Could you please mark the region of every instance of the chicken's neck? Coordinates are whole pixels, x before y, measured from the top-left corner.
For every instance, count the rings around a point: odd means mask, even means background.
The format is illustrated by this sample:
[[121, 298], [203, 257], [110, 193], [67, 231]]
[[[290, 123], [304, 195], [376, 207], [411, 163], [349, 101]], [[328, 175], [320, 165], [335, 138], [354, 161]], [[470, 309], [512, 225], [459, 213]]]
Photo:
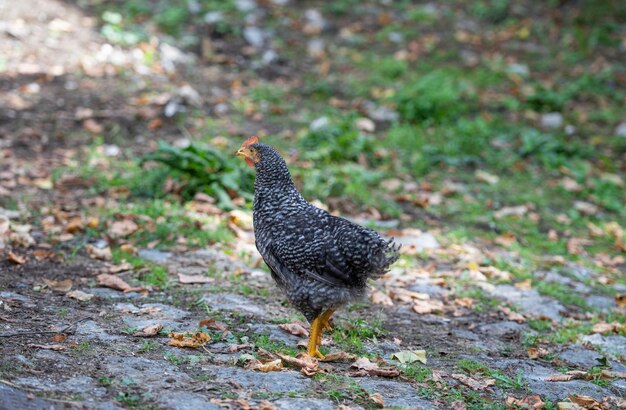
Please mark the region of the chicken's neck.
[[298, 205], [306, 202], [297, 190], [288, 169], [286, 163], [278, 156], [279, 160], [257, 164], [254, 191], [255, 196], [254, 205], [254, 209], [283, 207], [291, 205]]

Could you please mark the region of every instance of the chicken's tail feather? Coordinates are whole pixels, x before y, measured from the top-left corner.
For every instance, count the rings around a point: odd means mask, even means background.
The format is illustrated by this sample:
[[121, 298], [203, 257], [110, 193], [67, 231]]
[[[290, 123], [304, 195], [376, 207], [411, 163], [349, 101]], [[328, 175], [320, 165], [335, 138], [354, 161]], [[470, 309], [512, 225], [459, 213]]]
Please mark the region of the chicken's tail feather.
[[375, 278], [383, 275], [388, 272], [391, 265], [398, 260], [400, 255], [399, 252], [401, 245], [394, 242], [394, 238], [389, 239], [391, 240], [384, 241], [381, 247], [377, 258], [374, 259], [374, 264], [372, 272], [371, 277]]

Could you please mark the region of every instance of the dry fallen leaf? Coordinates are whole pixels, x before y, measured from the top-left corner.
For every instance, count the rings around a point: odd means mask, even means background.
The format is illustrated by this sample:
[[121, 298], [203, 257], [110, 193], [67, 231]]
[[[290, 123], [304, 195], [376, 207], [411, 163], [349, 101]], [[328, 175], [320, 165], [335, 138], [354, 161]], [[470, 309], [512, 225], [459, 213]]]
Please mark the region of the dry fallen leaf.
[[575, 209], [581, 213], [587, 215], [593, 215], [597, 214], [599, 210], [597, 206], [591, 203], [584, 201], [575, 201], [574, 206]]
[[436, 312], [443, 312], [444, 305], [442, 301], [436, 300], [417, 300], [413, 302], [413, 309], [416, 313], [421, 314], [426, 314]]
[[163, 325], [159, 324], [155, 324], [150, 326], [146, 327], [140, 331], [133, 333], [133, 336], [144, 337], [151, 337], [156, 335], [163, 329]]
[[517, 312], [513, 311], [509, 308], [505, 306], [503, 306], [499, 308], [499, 310], [506, 315], [508, 320], [514, 321], [518, 323], [522, 323], [526, 322], [526, 318], [521, 314]]
[[606, 406], [602, 403], [599, 402], [590, 396], [582, 395], [576, 395], [570, 394], [568, 397], [572, 402], [578, 405], [587, 410], [606, 410], [610, 409], [610, 406]]
[[205, 327], [206, 329], [219, 331], [222, 332], [228, 332], [227, 327], [226, 325], [211, 318], [207, 318], [200, 321], [198, 325], [199, 328]]
[[263, 372], [267, 372], [278, 371], [282, 370], [283, 366], [281, 359], [274, 360], [264, 363], [257, 359], [252, 359], [246, 364], [245, 368], [248, 370], [257, 370]]
[[346, 352], [340, 351], [342, 352], [332, 352], [328, 354], [327, 354], [321, 359], [319, 359], [319, 361], [324, 362], [337, 362], [344, 361], [348, 362], [356, 360], [357, 356], [354, 355]]
[[7, 259], [12, 263], [21, 265], [25, 263], [26, 261], [24, 257], [17, 254], [13, 252], [9, 252], [7, 256]]
[[493, 216], [497, 219], [501, 219], [505, 217], [512, 216], [523, 216], [529, 211], [528, 206], [524, 205], [520, 205], [518, 206], [504, 207], [494, 212]]
[[302, 337], [306, 337], [310, 336], [308, 330], [299, 323], [288, 323], [286, 324], [279, 324], [279, 328], [280, 328], [293, 335]]
[[497, 184], [499, 181], [499, 177], [495, 175], [482, 170], [476, 170], [475, 172], [475, 176], [477, 180], [487, 183], [491, 185]]
[[64, 342], [67, 338], [67, 335], [62, 333], [56, 333], [58, 334], [54, 334], [52, 338], [52, 341], [56, 343], [60, 343]]
[[540, 410], [545, 408], [545, 404], [542, 400], [540, 396], [536, 395], [526, 396], [524, 399], [516, 399], [515, 397], [509, 396], [506, 398], [505, 403], [508, 409], [519, 409]]
[[369, 395], [369, 399], [374, 403], [380, 408], [384, 408], [384, 401], [383, 396], [379, 393], [374, 393]]
[[129, 219], [123, 219], [125, 220], [113, 222], [110, 227], [108, 231], [109, 235], [113, 237], [125, 237], [135, 232], [139, 229], [138, 225], [133, 221]]
[[351, 367], [363, 371], [361, 372], [356, 372], [349, 374], [352, 376], [360, 376], [366, 374], [385, 377], [396, 377], [400, 375], [400, 372], [397, 368], [389, 367], [382, 368], [376, 363], [371, 362], [368, 358], [361, 358], [351, 365]]
[[619, 294], [616, 294], [615, 299], [617, 306], [624, 309], [625, 307], [626, 309], [626, 295], [617, 293]]
[[196, 331], [193, 335], [189, 336], [187, 333], [179, 332], [172, 332], [168, 335], [171, 339], [168, 343], [169, 345], [177, 347], [195, 348], [203, 346], [210, 341], [211, 337], [207, 334], [201, 331]]
[[122, 279], [116, 276], [109, 274], [101, 274], [97, 276], [98, 285], [107, 287], [125, 292], [129, 292], [134, 291], [143, 292], [147, 291], [143, 288], [137, 287], [132, 287]]
[[92, 299], [95, 295], [91, 294], [78, 290], [75, 290], [67, 293], [66, 292], [66, 296], [81, 301], [88, 301]]
[[277, 407], [272, 403], [266, 400], [264, 400], [259, 403], [259, 410], [277, 410]]
[[109, 273], [118, 273], [126, 271], [133, 269], [133, 265], [125, 261], [121, 263], [116, 265], [114, 264], [109, 264], [109, 270], [108, 268]]
[[378, 290], [374, 290], [370, 295], [370, 299], [374, 304], [378, 304], [386, 306], [391, 306], [393, 305], [393, 301], [391, 299], [387, 294], [383, 292]]
[[535, 360], [533, 359], [538, 359], [545, 356], [549, 354], [549, 353], [548, 349], [531, 347], [527, 349], [527, 353], [529, 358]]
[[48, 288], [53, 290], [62, 292], [66, 292], [70, 291], [73, 285], [72, 281], [71, 279], [67, 279], [58, 281], [55, 280], [43, 279], [45, 284]]
[[422, 362], [420, 363], [427, 364], [426, 354], [426, 350], [416, 350], [412, 351], [406, 350], [408, 351], [402, 351], [391, 354], [391, 358], [396, 359], [401, 363], [413, 363], [417, 361]]
[[48, 350], [60, 351], [65, 350], [65, 346], [57, 344], [49, 344], [45, 345], [37, 344], [28, 344], [27, 346], [31, 348], [34, 348]]
[[290, 356], [279, 353], [277, 354], [280, 358], [287, 363], [300, 368], [301, 372], [307, 376], [311, 376], [322, 371], [319, 367], [319, 364], [316, 358], [311, 357], [304, 353], [302, 353], [295, 357]]
[[483, 390], [490, 386], [495, 384], [495, 379], [478, 379], [472, 378], [462, 374], [451, 374], [451, 377], [455, 379], [474, 390]]
[[622, 325], [621, 323], [615, 322], [609, 323], [601, 322], [594, 325], [592, 329], [592, 333], [598, 333], [602, 334], [607, 333], [618, 333], [626, 330], [626, 325]]
[[187, 275], [182, 273], [178, 273], [178, 279], [180, 283], [185, 284], [195, 284], [210, 283], [214, 282], [215, 279], [204, 275]]
[[90, 258], [101, 260], [108, 261], [112, 259], [111, 249], [107, 246], [103, 248], [97, 247], [91, 244], [86, 244], [86, 250]]

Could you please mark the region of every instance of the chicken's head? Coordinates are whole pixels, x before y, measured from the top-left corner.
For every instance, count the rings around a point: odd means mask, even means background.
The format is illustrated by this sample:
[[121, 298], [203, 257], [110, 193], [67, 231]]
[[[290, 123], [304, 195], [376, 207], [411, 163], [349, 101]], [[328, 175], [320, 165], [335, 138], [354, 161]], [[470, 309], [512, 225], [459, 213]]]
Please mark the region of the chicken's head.
[[250, 167], [254, 167], [256, 163], [260, 162], [260, 156], [256, 149], [251, 145], [258, 143], [259, 141], [258, 137], [254, 136], [249, 138], [242, 144], [241, 148], [237, 151], [236, 155], [244, 157], [246, 162]]

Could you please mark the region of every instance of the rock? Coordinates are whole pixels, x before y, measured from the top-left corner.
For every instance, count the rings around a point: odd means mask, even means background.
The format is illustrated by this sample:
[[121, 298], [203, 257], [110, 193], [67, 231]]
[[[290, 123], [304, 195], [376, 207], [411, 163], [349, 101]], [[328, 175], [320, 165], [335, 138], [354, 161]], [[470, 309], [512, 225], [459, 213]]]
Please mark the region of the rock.
[[535, 277], [544, 281], [562, 284], [567, 286], [571, 288], [574, 292], [582, 294], [589, 294], [592, 290], [591, 288], [584, 284], [559, 273], [554, 271], [539, 271], [534, 273]]
[[626, 357], [626, 337], [614, 335], [604, 336], [600, 334], [586, 335], [582, 339], [583, 342], [588, 343], [598, 348], [609, 355], [613, 356], [614, 358], [618, 358], [622, 356]]
[[523, 331], [526, 329], [526, 326], [512, 321], [501, 321], [503, 322], [492, 323], [483, 325], [478, 327], [478, 331], [490, 337], [496, 337], [496, 338], [509, 340], [518, 339]]
[[325, 43], [323, 39], [319, 38], [314, 38], [309, 40], [307, 44], [307, 51], [309, 56], [313, 58], [320, 58], [324, 56], [325, 52]]
[[[144, 304], [138, 307], [132, 304], [126, 303], [118, 303], [113, 308], [119, 311], [125, 311], [122, 320], [129, 327], [142, 329], [159, 323], [165, 327], [178, 328], [184, 327], [180, 321], [189, 315], [189, 312], [175, 308], [171, 306], [159, 303], [153, 304]], [[142, 309], [160, 309], [152, 313], [144, 314], [139, 314], [133, 313]]]
[[303, 29], [304, 32], [310, 34], [318, 34], [325, 28], [327, 24], [323, 16], [319, 10], [313, 9], [307, 9], [305, 12], [305, 25]]
[[557, 112], [547, 113], [542, 115], [540, 119], [541, 127], [549, 129], [555, 129], [560, 128], [563, 124], [563, 118], [562, 114]]
[[265, 40], [265, 34], [262, 30], [257, 27], [248, 27], [244, 28], [243, 34], [244, 38], [249, 44], [258, 49], [263, 47]]
[[527, 315], [536, 316], [545, 316], [557, 322], [561, 319], [561, 312], [567, 311], [559, 302], [551, 298], [542, 296], [534, 289], [525, 290], [519, 289], [511, 285], [496, 285], [492, 290], [487, 289], [493, 296], [511, 303], [517, 306], [521, 311]]
[[138, 251], [138, 256], [151, 262], [162, 264], [166, 262], [173, 254], [169, 252], [165, 252], [154, 249], [143, 249]]
[[445, 296], [449, 293], [446, 289], [440, 286], [432, 284], [429, 279], [417, 278], [414, 283], [408, 289], [413, 292], [424, 293], [436, 298], [441, 298]]
[[192, 379], [187, 374], [177, 370], [174, 366], [169, 363], [162, 360], [157, 361], [139, 357], [108, 356], [105, 362], [103, 360], [103, 366], [109, 374], [116, 378], [130, 380], [141, 384], [145, 390], [154, 395], [160, 395], [166, 389], [172, 389], [176, 388], [183, 389], [187, 388], [192, 383]]
[[185, 65], [190, 63], [194, 61], [194, 57], [190, 54], [188, 54], [175, 47], [164, 42], [161, 42], [159, 46], [159, 53], [161, 64], [166, 71], [171, 73], [176, 71], [176, 65]]
[[124, 339], [122, 336], [114, 335], [110, 334], [104, 329], [94, 320], [88, 320], [79, 323], [76, 327], [76, 334], [88, 340], [97, 340], [109, 342], [118, 341]]
[[222, 12], [220, 11], [210, 11], [205, 14], [203, 19], [205, 23], [210, 24], [214, 24], [219, 22], [223, 20], [224, 17]]
[[235, 0], [235, 5], [239, 11], [243, 12], [244, 13], [248, 13], [255, 9], [257, 6], [255, 1], [253, 0]]
[[595, 295], [591, 295], [584, 298], [587, 305], [595, 309], [607, 312], [610, 310], [615, 309], [617, 305], [616, 306], [615, 298], [605, 296]]
[[528, 66], [526, 64], [512, 63], [507, 66], [507, 71], [510, 73], [518, 75], [522, 77], [528, 77], [530, 73]]
[[234, 294], [206, 294], [202, 297], [202, 301], [208, 304], [212, 308], [231, 312], [234, 311], [245, 313], [260, 317], [264, 317], [267, 313], [264, 307], [261, 306], [249, 299], [240, 295]]
[[219, 380], [227, 383], [231, 380], [242, 386], [243, 389], [252, 390], [256, 392], [261, 391], [272, 393], [280, 393], [309, 391], [312, 387], [312, 383], [311, 379], [305, 377], [298, 372], [292, 370], [286, 371], [265, 373], [245, 370], [240, 368], [228, 367], [211, 366], [209, 367], [203, 367], [203, 371], [215, 377], [215, 380]]
[[28, 393], [1, 383], [0, 384], [0, 409], [40, 410], [42, 409], [51, 410], [55, 410], [65, 408], [65, 405], [58, 405], [54, 402], [48, 401]]
[[596, 359], [601, 359], [603, 356], [596, 351], [584, 348], [580, 346], [572, 346], [558, 354], [558, 358], [570, 365], [573, 365], [579, 367], [584, 370], [588, 370], [600, 364]]
[[369, 101], [364, 102], [364, 107], [367, 113], [368, 117], [378, 122], [393, 122], [399, 120], [399, 114], [395, 111], [387, 107], [383, 106], [379, 106], [373, 102]]
[[626, 122], [621, 122], [616, 128], [614, 132], [615, 134], [616, 135], [623, 138], [626, 138]]
[[426, 400], [422, 399], [417, 396], [417, 390], [411, 386], [407, 384], [399, 382], [366, 378], [354, 378], [360, 385], [371, 393], [380, 393], [384, 400], [385, 407], [418, 408], [421, 410], [434, 410], [438, 408]]
[[269, 65], [275, 62], [279, 59], [279, 57], [276, 51], [272, 49], [269, 49], [264, 52], [261, 59], [264, 65]]
[[427, 232], [420, 233], [416, 231], [415, 234], [410, 234], [394, 238], [397, 243], [402, 245], [401, 252], [406, 253], [412, 254], [416, 253], [421, 252], [428, 249], [435, 249], [439, 248], [439, 244], [436, 238], [431, 233]]
[[198, 409], [209, 410], [221, 410], [221, 407], [208, 401], [205, 397], [200, 394], [181, 391], [163, 391], [158, 396], [158, 403], [165, 408], [175, 410], [194, 410]]
[[320, 117], [316, 119], [310, 123], [309, 127], [311, 131], [317, 131], [331, 124], [329, 118], [324, 116], [325, 117]]
[[284, 398], [278, 400], [272, 403], [280, 410], [305, 410], [303, 409], [312, 410], [332, 410], [336, 409], [335, 403], [329, 400], [318, 399], [296, 398]]

